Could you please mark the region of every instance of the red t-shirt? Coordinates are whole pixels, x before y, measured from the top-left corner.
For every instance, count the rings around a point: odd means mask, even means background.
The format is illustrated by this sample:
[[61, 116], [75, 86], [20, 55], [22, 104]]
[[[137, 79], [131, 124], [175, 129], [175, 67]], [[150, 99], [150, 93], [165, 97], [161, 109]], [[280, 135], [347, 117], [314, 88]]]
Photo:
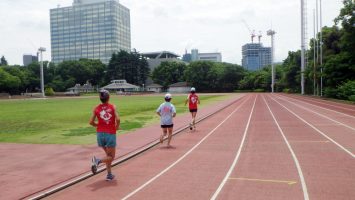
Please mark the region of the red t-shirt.
[[116, 134], [116, 117], [115, 113], [116, 111], [114, 105], [106, 103], [102, 104], [100, 104], [95, 108], [94, 112], [98, 120], [97, 132], [102, 132], [112, 134]]
[[193, 94], [189, 94], [188, 98], [189, 100], [189, 109], [197, 109], [198, 97], [195, 93]]

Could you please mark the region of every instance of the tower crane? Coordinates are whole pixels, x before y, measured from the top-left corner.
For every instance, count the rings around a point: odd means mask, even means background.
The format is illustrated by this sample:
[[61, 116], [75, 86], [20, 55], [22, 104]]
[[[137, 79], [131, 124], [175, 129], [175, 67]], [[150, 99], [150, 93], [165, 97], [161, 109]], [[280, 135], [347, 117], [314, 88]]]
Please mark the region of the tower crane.
[[[244, 19], [242, 19], [242, 21], [246, 27], [248, 29], [251, 36], [251, 40], [253, 44], [253, 40], [256, 35], [255, 32], [255, 30], [251, 30], [248, 25]], [[259, 38], [260, 40], [260, 37]]]

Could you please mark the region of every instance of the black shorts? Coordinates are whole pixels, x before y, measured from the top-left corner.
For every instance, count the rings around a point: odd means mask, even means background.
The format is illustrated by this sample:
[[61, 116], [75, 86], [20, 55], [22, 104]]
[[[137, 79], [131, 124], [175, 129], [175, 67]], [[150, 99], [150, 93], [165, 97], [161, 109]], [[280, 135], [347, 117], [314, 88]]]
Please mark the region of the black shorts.
[[189, 109], [191, 113], [192, 112], [197, 112], [197, 109]]
[[173, 124], [169, 125], [161, 125], [161, 128], [172, 128], [173, 126]]

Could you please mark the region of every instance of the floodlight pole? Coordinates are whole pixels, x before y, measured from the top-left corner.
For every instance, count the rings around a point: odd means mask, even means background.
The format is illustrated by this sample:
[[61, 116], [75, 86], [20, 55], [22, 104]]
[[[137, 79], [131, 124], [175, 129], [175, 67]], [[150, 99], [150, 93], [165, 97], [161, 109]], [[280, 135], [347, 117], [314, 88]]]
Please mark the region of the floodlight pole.
[[47, 50], [43, 47], [41, 47], [37, 50], [40, 52], [40, 70], [41, 86], [41, 93], [43, 98], [45, 97], [44, 88], [44, 81], [43, 66], [43, 52]]
[[304, 95], [304, 77], [305, 59], [305, 22], [304, 5], [304, 0], [301, 0], [301, 94]]
[[323, 57], [322, 53], [323, 55], [322, 47], [323, 43], [322, 38], [322, 0], [319, 0], [320, 20], [319, 18], [320, 22], [320, 66], [321, 74], [320, 91], [320, 96], [323, 96]]
[[275, 78], [274, 61], [274, 36], [276, 32], [270, 29], [270, 30], [267, 31], [267, 35], [270, 36], [271, 36], [271, 69], [272, 67], [271, 76], [271, 89], [273, 94], [274, 92]]

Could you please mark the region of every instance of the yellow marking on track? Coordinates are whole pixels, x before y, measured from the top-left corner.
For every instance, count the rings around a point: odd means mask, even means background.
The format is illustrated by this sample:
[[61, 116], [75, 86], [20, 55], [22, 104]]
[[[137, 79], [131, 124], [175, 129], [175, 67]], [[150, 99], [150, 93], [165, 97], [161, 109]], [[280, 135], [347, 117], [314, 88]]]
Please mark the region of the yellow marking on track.
[[292, 140], [294, 141], [290, 141], [288, 142], [295, 143], [329, 143], [330, 141], [329, 140], [315, 141], [309, 141], [305, 140], [301, 141], [303, 140], [298, 141], [296, 140]]
[[263, 182], [279, 183], [285, 183], [289, 185], [292, 185], [298, 183], [295, 181], [291, 181], [279, 180], [275, 180], [259, 179], [243, 178], [228, 178], [231, 180], [237, 180], [248, 181]]

